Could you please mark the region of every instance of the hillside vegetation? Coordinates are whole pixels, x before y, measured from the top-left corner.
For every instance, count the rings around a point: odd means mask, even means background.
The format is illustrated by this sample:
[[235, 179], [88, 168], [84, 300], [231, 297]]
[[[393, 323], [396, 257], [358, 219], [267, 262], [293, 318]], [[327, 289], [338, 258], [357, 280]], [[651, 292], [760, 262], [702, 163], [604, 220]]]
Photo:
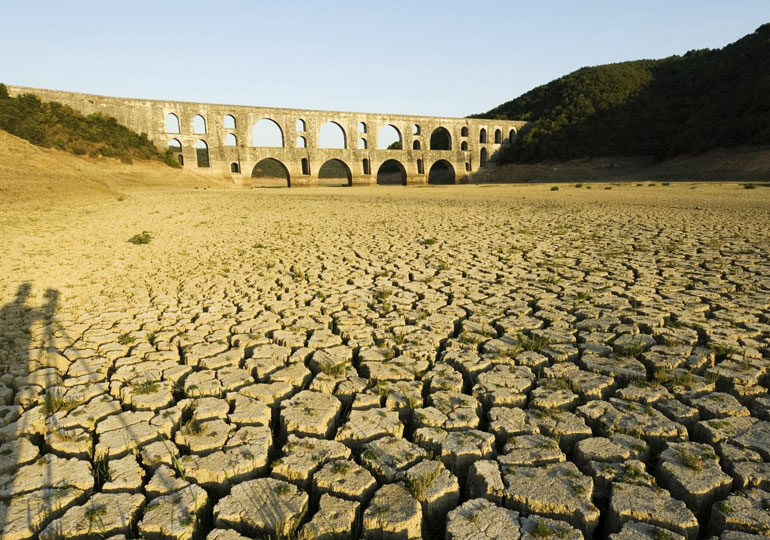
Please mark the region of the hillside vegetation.
[[503, 148], [499, 157], [502, 162], [531, 162], [617, 155], [649, 155], [661, 160], [684, 154], [694, 154], [717, 148], [727, 148], [742, 145], [770, 145], [770, 22], [736, 42], [718, 50], [698, 50], [660, 60], [642, 60], [584, 68], [532, 90], [477, 117], [531, 120], [533, 124], [521, 134], [516, 145]]
[[79, 155], [114, 157], [126, 163], [130, 163], [135, 159], [159, 159], [174, 167], [180, 167], [170, 150], [161, 154], [144, 133], [139, 134], [118, 123], [115, 118], [98, 113], [86, 116], [59, 102], [43, 102], [34, 94], [24, 94], [17, 97], [9, 97], [6, 86], [0, 83], [0, 129], [26, 140], [38, 146], [63, 150]]

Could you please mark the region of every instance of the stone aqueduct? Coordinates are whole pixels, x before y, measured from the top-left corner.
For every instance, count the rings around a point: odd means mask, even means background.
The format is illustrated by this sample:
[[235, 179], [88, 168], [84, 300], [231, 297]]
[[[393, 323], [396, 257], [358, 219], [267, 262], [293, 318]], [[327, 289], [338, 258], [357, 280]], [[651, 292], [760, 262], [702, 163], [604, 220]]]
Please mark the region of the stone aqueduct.
[[[45, 101], [58, 101], [86, 114], [100, 112], [114, 117], [121, 123], [140, 133], [145, 133], [161, 150], [173, 144], [184, 167], [231, 178], [238, 184], [249, 182], [256, 165], [269, 158], [274, 169], [282, 170], [288, 186], [319, 184], [319, 172], [326, 162], [335, 161], [337, 170], [346, 170], [344, 182], [350, 185], [377, 184], [380, 167], [388, 161], [389, 182], [413, 185], [458, 182], [485, 166], [502, 145], [514, 142], [518, 130], [527, 123], [518, 121], [378, 114], [197, 103], [110, 97], [54, 90], [9, 86], [9, 94], [33, 93]], [[266, 120], [280, 131], [280, 139], [271, 146], [254, 146], [252, 137], [254, 128]], [[378, 149], [377, 144], [380, 130], [390, 125], [397, 130], [402, 149]], [[336, 148], [325, 147], [318, 132], [329, 127], [342, 132]]]

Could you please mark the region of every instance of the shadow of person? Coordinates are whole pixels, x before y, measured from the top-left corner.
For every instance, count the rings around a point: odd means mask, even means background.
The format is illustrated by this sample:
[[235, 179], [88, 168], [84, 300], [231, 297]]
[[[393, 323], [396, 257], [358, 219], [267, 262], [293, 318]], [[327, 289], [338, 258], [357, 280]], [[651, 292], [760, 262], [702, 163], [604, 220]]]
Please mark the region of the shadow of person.
[[[102, 456], [75, 454], [67, 447], [72, 433], [88, 429], [89, 419], [78, 407], [102, 406], [108, 401], [116, 401], [105, 391], [91, 402], [90, 381], [83, 385], [66, 385], [62, 382], [74, 365], [82, 360], [67, 353], [72, 344], [67, 321], [59, 322], [61, 295], [56, 289], [47, 289], [40, 304], [33, 297], [32, 284], [24, 283], [19, 286], [14, 299], [0, 307], [0, 538], [37, 538], [46, 527], [73, 506], [85, 504], [92, 493], [83, 477], [84, 462], [88, 461], [93, 479], [92, 490], [99, 491], [111, 469], [108, 463], [118, 455], [107, 447]], [[132, 426], [127, 424], [121, 414], [116, 416], [125, 437], [134, 437]], [[171, 491], [176, 482], [162, 477], [160, 481]], [[77, 456], [78, 464], [63, 461], [72, 456]], [[97, 479], [97, 460], [102, 468], [101, 479]], [[173, 460], [176, 454], [169, 445], [169, 452]], [[75, 467], [82, 473], [71, 473], [71, 467]], [[76, 479], [78, 487], [69, 483]], [[80, 365], [85, 373], [88, 366]]]
[[18, 288], [15, 298], [0, 309], [0, 370], [0, 375], [9, 374], [15, 377], [27, 375], [30, 356], [30, 344], [31, 326], [38, 315], [37, 311], [27, 305], [31, 293], [32, 287], [30, 283], [23, 283]]
[[[16, 472], [20, 464], [19, 460], [23, 445], [18, 436], [25, 428], [25, 421], [20, 417], [21, 407], [12, 407], [19, 381], [23, 381], [27, 376], [30, 363], [30, 356], [32, 325], [39, 314], [28, 305], [32, 289], [31, 283], [26, 282], [18, 287], [15, 298], [0, 308], [0, 405], [4, 406], [2, 418], [0, 418], [0, 429], [8, 432], [1, 435], [0, 442], [3, 446], [0, 458], [0, 476], [5, 475], [11, 476]], [[0, 530], [6, 530], [13, 513], [10, 508], [3, 507], [0, 513]], [[10, 491], [13, 487], [16, 478], [11, 478], [11, 482], [7, 482], [1, 487], [6, 491]]]
[[47, 349], [52, 342], [57, 329], [55, 315], [58, 309], [60, 294], [58, 290], [48, 288], [44, 294], [46, 302], [39, 310], [39, 317], [43, 326], [42, 346]]
[[[29, 306], [32, 295], [32, 284], [27, 282], [18, 287], [15, 298], [0, 308], [0, 495], [4, 500], [0, 505], [0, 529], [10, 537], [32, 537], [50, 520], [63, 512], [65, 503], [70, 504], [72, 500], [57, 499], [56, 472], [44, 457], [46, 449], [42, 441], [45, 429], [40, 424], [41, 414], [45, 416], [44, 393], [62, 381], [56, 368], [48, 367], [46, 353], [58, 327], [55, 318], [60, 299], [60, 293], [53, 289], [46, 290], [44, 303], [38, 307]], [[24, 491], [24, 483], [31, 481], [33, 486], [29, 492]], [[12, 497], [17, 493], [23, 493], [21, 497]]]

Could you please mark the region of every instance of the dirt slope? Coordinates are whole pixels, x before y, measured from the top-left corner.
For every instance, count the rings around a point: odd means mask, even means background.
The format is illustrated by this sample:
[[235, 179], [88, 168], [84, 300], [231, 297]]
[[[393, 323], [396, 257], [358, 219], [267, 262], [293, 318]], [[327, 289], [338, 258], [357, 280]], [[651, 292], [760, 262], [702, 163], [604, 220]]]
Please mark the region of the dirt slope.
[[641, 180], [676, 181], [770, 181], [770, 148], [745, 147], [741, 148], [715, 150], [693, 156], [682, 156], [663, 162], [655, 162], [652, 158], [642, 157], [611, 157], [571, 160], [563, 162], [543, 162], [535, 164], [511, 164], [480, 172], [474, 175], [473, 181], [525, 181], [529, 180], [568, 181], [602, 180], [606, 181]]
[[45, 203], [63, 200], [89, 202], [116, 197], [138, 191], [146, 191], [150, 189], [167, 189], [217, 187], [224, 187], [232, 183], [200, 175], [190, 171], [173, 169], [164, 164], [155, 162], [136, 162], [130, 165], [122, 163], [115, 159], [79, 157], [62, 151], [38, 147], [0, 130], [0, 205], [24, 203]]

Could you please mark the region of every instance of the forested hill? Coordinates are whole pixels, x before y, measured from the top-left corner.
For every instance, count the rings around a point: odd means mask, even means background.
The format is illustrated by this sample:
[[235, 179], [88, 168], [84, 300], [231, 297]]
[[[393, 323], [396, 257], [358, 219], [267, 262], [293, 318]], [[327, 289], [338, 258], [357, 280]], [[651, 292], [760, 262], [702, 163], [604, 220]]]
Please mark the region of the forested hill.
[[738, 145], [770, 145], [770, 22], [736, 42], [718, 50], [698, 50], [660, 60], [642, 60], [584, 68], [532, 90], [477, 117], [490, 118], [526, 119], [534, 123], [520, 136], [517, 144], [503, 149], [500, 157], [503, 162], [533, 162], [544, 160], [617, 155], [653, 155], [660, 159]]

